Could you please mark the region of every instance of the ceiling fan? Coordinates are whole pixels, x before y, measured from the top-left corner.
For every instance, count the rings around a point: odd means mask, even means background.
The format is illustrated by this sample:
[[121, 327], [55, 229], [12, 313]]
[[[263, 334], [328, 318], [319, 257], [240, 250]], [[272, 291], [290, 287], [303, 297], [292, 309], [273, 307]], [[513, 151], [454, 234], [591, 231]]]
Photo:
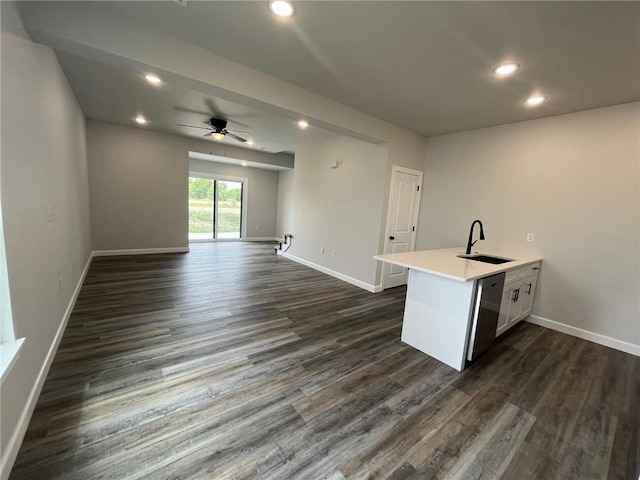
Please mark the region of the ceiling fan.
[[207, 127], [184, 124], [177, 124], [180, 126], [210, 130], [203, 136], [208, 137], [212, 137], [218, 140], [224, 140], [228, 136], [240, 142], [247, 142], [247, 139], [230, 132], [235, 132], [244, 133], [250, 135], [250, 133], [244, 131], [232, 129], [227, 129], [227, 120], [213, 117], [208, 121], [202, 121]]

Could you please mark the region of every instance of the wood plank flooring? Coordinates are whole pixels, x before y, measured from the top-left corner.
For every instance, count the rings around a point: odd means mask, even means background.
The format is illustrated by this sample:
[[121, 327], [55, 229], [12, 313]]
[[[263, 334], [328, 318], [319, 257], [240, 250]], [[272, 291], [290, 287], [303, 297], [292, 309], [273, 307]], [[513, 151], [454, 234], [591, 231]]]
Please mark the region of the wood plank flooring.
[[462, 374], [400, 342], [405, 289], [401, 287], [378, 294], [370, 293], [273, 254], [273, 245], [254, 243], [193, 244], [189, 254], [177, 254], [95, 258], [44, 386], [10, 479], [319, 479], [342, 480], [365, 479], [637, 479], [640, 472], [640, 358], [523, 322], [498, 340], [498, 344]]

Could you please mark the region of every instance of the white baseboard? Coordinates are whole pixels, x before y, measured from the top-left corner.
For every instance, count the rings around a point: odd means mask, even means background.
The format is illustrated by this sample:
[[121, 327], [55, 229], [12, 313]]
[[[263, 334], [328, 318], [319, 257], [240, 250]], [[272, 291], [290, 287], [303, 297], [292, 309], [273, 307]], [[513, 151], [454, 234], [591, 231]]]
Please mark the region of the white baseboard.
[[382, 287], [372, 285], [322, 266], [285, 252], [282, 256], [321, 272], [329, 275], [373, 293], [381, 291]]
[[285, 241], [279, 239], [275, 237], [249, 237], [247, 238], [238, 238], [224, 239], [226, 238], [218, 239], [193, 239], [189, 240], [189, 243], [209, 243], [232, 242], [254, 242], [277, 241]]
[[283, 242], [285, 241], [276, 237], [249, 237], [244, 239], [244, 241], [254, 242], [273, 241], [279, 241]]
[[[91, 264], [95, 252], [91, 252], [79, 279], [47, 354], [18, 421], [0, 461], [0, 479], [5, 480], [8, 478], [18, 453], [44, 383], [54, 358], [81, 289]], [[29, 342], [27, 337], [24, 342]]]
[[189, 252], [189, 246], [185, 247], [179, 247], [157, 248], [133, 249], [109, 250], [98, 250], [92, 252], [92, 256], [96, 257], [105, 256], [135, 255], [148, 254], [177, 253], [185, 253]]
[[531, 315], [525, 320], [531, 323], [564, 333], [605, 346], [631, 354], [636, 356], [640, 356], [640, 345], [635, 345], [631, 343], [623, 341], [568, 325], [561, 323], [543, 317]]

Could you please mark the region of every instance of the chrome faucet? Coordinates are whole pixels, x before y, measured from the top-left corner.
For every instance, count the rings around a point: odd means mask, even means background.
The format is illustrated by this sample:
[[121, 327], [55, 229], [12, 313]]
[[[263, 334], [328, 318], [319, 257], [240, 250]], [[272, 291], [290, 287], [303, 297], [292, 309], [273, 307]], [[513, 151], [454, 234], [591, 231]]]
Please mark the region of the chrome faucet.
[[472, 241], [474, 227], [477, 222], [480, 226], [480, 235], [479, 240], [485, 240], [485, 239], [482, 222], [479, 220], [475, 220], [471, 225], [468, 242], [466, 250], [467, 255], [471, 254], [471, 250], [472, 246], [478, 241]]

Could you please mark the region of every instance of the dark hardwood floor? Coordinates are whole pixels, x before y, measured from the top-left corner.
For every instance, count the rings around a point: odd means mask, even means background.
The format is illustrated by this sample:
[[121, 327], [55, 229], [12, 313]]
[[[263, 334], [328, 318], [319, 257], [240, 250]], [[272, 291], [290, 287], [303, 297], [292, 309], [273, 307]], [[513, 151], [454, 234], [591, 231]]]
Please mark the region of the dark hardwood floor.
[[523, 322], [470, 368], [460, 373], [400, 342], [405, 288], [372, 294], [273, 254], [273, 245], [250, 243], [193, 244], [189, 254], [95, 258], [46, 381], [10, 479], [278, 479], [535, 479], [637, 479], [640, 468], [640, 358]]

